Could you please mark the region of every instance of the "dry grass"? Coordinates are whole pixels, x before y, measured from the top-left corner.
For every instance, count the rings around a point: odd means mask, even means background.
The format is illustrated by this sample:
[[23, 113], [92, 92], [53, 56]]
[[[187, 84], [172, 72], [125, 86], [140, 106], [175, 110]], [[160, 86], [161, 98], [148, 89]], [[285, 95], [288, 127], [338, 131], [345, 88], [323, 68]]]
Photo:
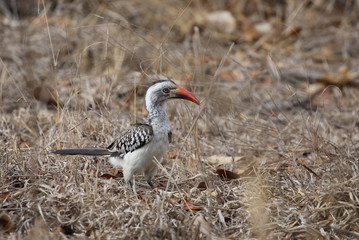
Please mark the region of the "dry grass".
[[[0, 77], [0, 141], [0, 237], [6, 239], [130, 239], [352, 239], [359, 238], [359, 100], [358, 79], [359, 51], [357, 3], [349, 1], [247, 1], [220, 1], [213, 3], [206, 1], [107, 1], [38, 1], [27, 1], [30, 7], [18, 8], [18, 20], [10, 13], [1, 16]], [[50, 153], [52, 149], [63, 147], [103, 147], [111, 143], [131, 122], [144, 120], [146, 113], [143, 104], [145, 85], [162, 74], [191, 89], [203, 102], [201, 108], [185, 102], [171, 103], [168, 111], [174, 136], [169, 152], [154, 181], [158, 189], [151, 191], [140, 175], [136, 180], [136, 194], [131, 193], [122, 178], [108, 178], [103, 174], [114, 171], [105, 159], [94, 157], [59, 157]], [[238, 26], [232, 34], [211, 31], [205, 22], [206, 14], [217, 9], [231, 11]], [[226, 182], [216, 173], [217, 168], [233, 171], [240, 177]], [[320, 92], [313, 93], [310, 89], [319, 86]], [[262, 26], [269, 27], [268, 31], [259, 31]]]

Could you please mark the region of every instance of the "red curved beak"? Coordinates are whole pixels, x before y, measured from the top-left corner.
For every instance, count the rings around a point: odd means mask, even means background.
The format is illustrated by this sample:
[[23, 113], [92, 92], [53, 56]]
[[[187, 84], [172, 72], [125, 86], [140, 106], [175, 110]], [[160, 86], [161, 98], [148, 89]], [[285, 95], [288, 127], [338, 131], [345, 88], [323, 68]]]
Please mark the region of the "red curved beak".
[[199, 105], [200, 105], [200, 101], [190, 92], [184, 88], [179, 86], [178, 85], [175, 91], [173, 91], [174, 95], [173, 98], [179, 98], [191, 101]]

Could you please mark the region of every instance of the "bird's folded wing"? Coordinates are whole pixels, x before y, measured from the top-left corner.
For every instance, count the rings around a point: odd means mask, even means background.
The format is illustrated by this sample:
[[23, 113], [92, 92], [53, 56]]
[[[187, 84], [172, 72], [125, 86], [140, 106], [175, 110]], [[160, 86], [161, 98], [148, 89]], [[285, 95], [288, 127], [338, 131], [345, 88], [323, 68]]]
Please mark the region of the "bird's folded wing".
[[151, 141], [153, 137], [153, 130], [151, 125], [147, 124], [139, 123], [138, 123], [131, 125], [131, 126], [119, 139], [115, 141], [109, 146], [107, 147], [108, 151], [113, 153], [116, 152], [120, 154], [125, 154], [129, 152], [132, 152], [142, 147]]

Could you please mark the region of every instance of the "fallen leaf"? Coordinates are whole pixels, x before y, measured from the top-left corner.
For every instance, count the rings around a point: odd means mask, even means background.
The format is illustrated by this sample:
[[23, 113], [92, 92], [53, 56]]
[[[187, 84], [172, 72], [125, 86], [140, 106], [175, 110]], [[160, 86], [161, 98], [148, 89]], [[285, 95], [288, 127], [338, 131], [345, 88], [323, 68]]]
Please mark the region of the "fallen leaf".
[[177, 158], [179, 156], [179, 152], [175, 150], [174, 150], [170, 152], [168, 152], [167, 156], [169, 157], [167, 158], [173, 159]]
[[323, 76], [316, 80], [317, 82], [326, 84], [327, 85], [334, 85], [340, 88], [346, 85], [351, 84], [352, 84], [353, 80], [353, 78], [352, 73], [351, 75], [347, 66], [341, 66], [338, 72], [337, 72], [333, 74], [324, 74]]
[[177, 204], [182, 203], [182, 208], [185, 210], [198, 211], [202, 211], [203, 209], [203, 207], [195, 204], [190, 200], [185, 200], [187, 199], [180, 200], [182, 199], [175, 197], [173, 197], [169, 199], [173, 204]]
[[184, 210], [198, 211], [202, 211], [203, 209], [203, 207], [195, 204], [190, 200], [185, 200], [184, 198], [183, 202], [183, 206], [182, 206]]
[[112, 178], [116, 179], [114, 178], [120, 178], [121, 176], [121, 174], [119, 174], [119, 170], [117, 169], [115, 169], [113, 173], [110, 172], [102, 174], [100, 177], [100, 178], [104, 178], [108, 179]]
[[233, 172], [239, 175], [241, 175], [245, 173], [247, 173], [245, 172], [249, 169], [233, 169]]
[[10, 194], [10, 192], [2, 192], [4, 193], [0, 193], [0, 198], [2, 199], [6, 199]]
[[10, 215], [3, 213], [0, 216], [0, 232], [8, 232], [13, 230], [13, 223], [11, 219]]
[[217, 167], [216, 172], [219, 176], [222, 179], [227, 181], [235, 179], [237, 179], [241, 176], [231, 171], [220, 168], [218, 168]]
[[108, 179], [112, 178], [116, 178], [116, 176], [109, 173], [105, 173], [103, 174], [99, 177]]
[[202, 191], [207, 189], [207, 184], [203, 181], [204, 182], [200, 182], [197, 187], [199, 190], [203, 190]]
[[57, 100], [57, 96], [55, 90], [47, 86], [43, 85], [39, 86], [34, 89], [34, 96], [38, 101], [46, 103], [47, 105], [58, 106], [56, 105], [61, 105]]
[[163, 180], [158, 180], [157, 182], [160, 186], [165, 187], [166, 187], [168, 183], [168, 179], [161, 179]]
[[206, 161], [212, 164], [219, 165], [230, 164], [232, 161], [236, 162], [242, 159], [241, 157], [237, 158], [235, 158], [231, 156], [216, 155], [212, 155], [206, 159]]

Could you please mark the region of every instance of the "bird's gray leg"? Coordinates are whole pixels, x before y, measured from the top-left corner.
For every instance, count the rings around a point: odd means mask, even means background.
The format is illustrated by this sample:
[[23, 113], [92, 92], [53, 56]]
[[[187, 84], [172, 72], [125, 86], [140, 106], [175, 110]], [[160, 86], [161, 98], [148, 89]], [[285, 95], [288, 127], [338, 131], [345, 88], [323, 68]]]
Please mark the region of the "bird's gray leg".
[[155, 166], [151, 168], [146, 170], [144, 173], [145, 178], [147, 182], [153, 190], [155, 187], [152, 182], [151, 179], [154, 178], [152, 177], [156, 175], [157, 170], [157, 166]]
[[148, 179], [146, 180], [148, 184], [149, 184], [152, 189], [154, 189], [155, 188], [151, 180], [152, 179]]
[[134, 192], [133, 189], [132, 181], [130, 180], [128, 180], [128, 183], [130, 187], [132, 194]]

